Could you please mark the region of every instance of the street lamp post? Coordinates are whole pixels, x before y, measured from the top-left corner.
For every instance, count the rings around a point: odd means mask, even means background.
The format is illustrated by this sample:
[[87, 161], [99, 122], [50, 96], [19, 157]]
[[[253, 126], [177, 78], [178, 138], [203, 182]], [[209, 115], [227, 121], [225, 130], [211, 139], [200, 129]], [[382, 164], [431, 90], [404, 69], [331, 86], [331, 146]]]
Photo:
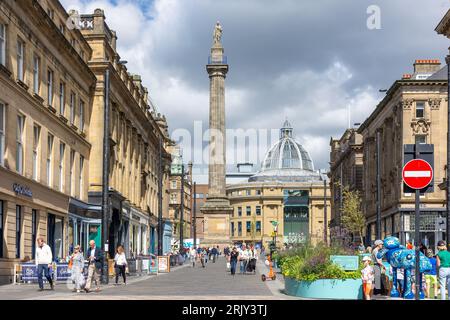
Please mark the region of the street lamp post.
[[377, 167], [376, 174], [377, 175], [376, 182], [377, 186], [376, 197], [377, 200], [376, 205], [376, 237], [377, 239], [381, 239], [381, 137], [380, 130], [377, 130], [376, 135], [376, 169]]
[[162, 210], [162, 198], [163, 190], [162, 192], [163, 184], [162, 186], [163, 174], [162, 153], [162, 139], [160, 136], [159, 143], [159, 160], [158, 181], [158, 255], [161, 256], [163, 255], [163, 250], [162, 246], [163, 238], [163, 231]]
[[184, 183], [185, 175], [184, 168], [184, 164], [182, 164], [181, 167], [181, 194], [180, 207], [181, 205], [180, 214], [180, 254], [183, 254], [183, 228], [184, 220], [183, 222], [184, 216]]
[[447, 118], [447, 155], [446, 178], [446, 236], [445, 240], [447, 244], [447, 248], [450, 252], [450, 193], [450, 106], [449, 108], [450, 102], [450, 55], [446, 55], [447, 73], [447, 78], [448, 82], [447, 87], [448, 91]]
[[324, 243], [327, 244], [327, 231], [328, 225], [327, 220], [327, 198], [326, 200], [327, 192], [327, 183], [325, 178], [324, 180], [324, 217]]
[[102, 182], [102, 240], [104, 256], [103, 258], [102, 273], [102, 282], [107, 285], [109, 281], [108, 268], [108, 253], [109, 249], [108, 238], [109, 199], [109, 158], [110, 154], [109, 135], [109, 121], [110, 87], [110, 73], [109, 68], [105, 70], [104, 79], [104, 114], [103, 159]]
[[196, 247], [196, 226], [196, 182], [194, 182], [193, 187], [193, 196], [194, 194], [193, 203], [193, 245], [195, 249]]

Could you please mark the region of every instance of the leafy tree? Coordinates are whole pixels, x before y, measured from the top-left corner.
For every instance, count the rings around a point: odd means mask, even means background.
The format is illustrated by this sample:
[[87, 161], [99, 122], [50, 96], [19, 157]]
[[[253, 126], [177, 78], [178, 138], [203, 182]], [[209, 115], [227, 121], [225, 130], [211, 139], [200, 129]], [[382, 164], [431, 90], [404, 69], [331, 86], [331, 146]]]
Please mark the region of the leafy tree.
[[350, 190], [348, 186], [344, 186], [343, 189], [342, 213], [341, 220], [343, 226], [350, 232], [355, 234], [358, 233], [360, 238], [361, 243], [363, 243], [363, 237], [366, 221], [365, 216], [361, 209], [361, 203], [362, 201], [358, 190]]

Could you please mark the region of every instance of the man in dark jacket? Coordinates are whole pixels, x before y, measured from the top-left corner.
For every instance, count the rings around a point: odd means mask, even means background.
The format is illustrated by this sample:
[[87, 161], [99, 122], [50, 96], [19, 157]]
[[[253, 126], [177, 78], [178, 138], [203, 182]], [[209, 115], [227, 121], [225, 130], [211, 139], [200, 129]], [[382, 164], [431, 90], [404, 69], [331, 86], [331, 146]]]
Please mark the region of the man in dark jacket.
[[90, 292], [92, 281], [96, 281], [96, 292], [100, 291], [100, 275], [102, 271], [103, 261], [103, 254], [100, 248], [96, 247], [95, 241], [91, 240], [89, 243], [90, 247], [86, 253], [86, 258], [89, 262], [88, 271], [88, 276], [85, 287], [85, 292]]

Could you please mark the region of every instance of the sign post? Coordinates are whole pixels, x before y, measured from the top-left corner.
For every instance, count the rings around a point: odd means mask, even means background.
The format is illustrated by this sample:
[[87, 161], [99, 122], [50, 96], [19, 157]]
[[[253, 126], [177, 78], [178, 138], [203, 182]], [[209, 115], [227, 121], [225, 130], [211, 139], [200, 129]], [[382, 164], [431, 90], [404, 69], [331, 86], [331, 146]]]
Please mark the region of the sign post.
[[412, 160], [406, 163], [403, 168], [402, 173], [403, 182], [410, 188], [415, 189], [415, 277], [416, 279], [415, 284], [416, 288], [415, 293], [415, 299], [420, 300], [420, 294], [419, 290], [420, 286], [420, 268], [419, 270], [420, 254], [419, 248], [420, 242], [420, 190], [425, 188], [433, 181], [433, 170], [431, 165], [426, 161], [419, 158], [419, 145], [416, 140], [415, 149], [415, 159]]

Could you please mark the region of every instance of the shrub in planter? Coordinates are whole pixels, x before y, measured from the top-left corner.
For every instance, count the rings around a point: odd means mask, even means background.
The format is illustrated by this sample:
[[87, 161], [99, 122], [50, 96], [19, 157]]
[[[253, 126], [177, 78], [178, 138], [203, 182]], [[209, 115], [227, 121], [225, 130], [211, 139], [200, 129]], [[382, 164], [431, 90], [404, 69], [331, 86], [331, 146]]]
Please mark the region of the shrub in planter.
[[338, 265], [331, 262], [330, 255], [355, 255], [355, 252], [346, 248], [338, 247], [328, 247], [323, 245], [313, 246], [308, 244], [286, 251], [280, 252], [278, 257], [282, 272], [285, 277], [285, 289], [288, 294], [312, 298], [351, 299], [361, 299], [360, 282], [362, 263], [357, 271], [345, 271]]

